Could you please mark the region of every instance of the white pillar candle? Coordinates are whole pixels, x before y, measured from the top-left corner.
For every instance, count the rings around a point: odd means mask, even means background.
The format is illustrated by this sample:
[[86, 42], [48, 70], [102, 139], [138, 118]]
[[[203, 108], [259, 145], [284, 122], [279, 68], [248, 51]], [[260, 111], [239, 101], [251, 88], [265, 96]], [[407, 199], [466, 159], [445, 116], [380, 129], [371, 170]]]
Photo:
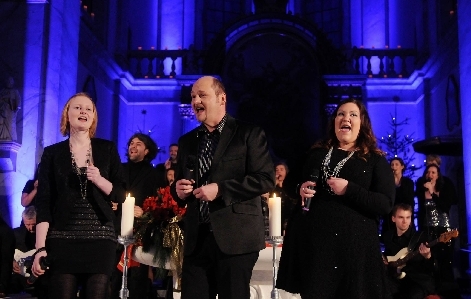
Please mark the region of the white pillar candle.
[[281, 197], [276, 197], [276, 195], [274, 192], [273, 197], [268, 198], [269, 220], [269, 235], [272, 236], [281, 236]]
[[122, 205], [121, 231], [121, 236], [127, 236], [131, 237], [133, 234], [134, 212], [135, 200], [135, 198], [130, 196], [130, 194], [129, 193]]

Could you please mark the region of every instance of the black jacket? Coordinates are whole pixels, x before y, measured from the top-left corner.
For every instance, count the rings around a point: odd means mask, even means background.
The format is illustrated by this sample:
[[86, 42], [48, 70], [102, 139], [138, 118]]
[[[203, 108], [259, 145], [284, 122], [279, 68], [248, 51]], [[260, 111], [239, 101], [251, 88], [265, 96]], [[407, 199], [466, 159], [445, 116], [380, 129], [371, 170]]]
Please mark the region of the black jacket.
[[[229, 116], [221, 133], [220, 138], [209, 172], [208, 183], [218, 183], [218, 195], [216, 199], [208, 204], [214, 237], [220, 249], [226, 254], [241, 254], [258, 251], [265, 248], [264, 225], [261, 204], [261, 194], [271, 191], [274, 187], [275, 174], [272, 160], [268, 151], [266, 138], [264, 132], [261, 128], [243, 123]], [[182, 205], [188, 204], [185, 219], [185, 247], [184, 251], [185, 255], [191, 254], [197, 244], [199, 216], [199, 201], [192, 195], [183, 200], [177, 197], [175, 183], [171, 185], [172, 196]], [[178, 167], [176, 173], [175, 182], [183, 178], [189, 154], [197, 157], [198, 137], [198, 127], [180, 138], [177, 160]], [[194, 173], [198, 173], [196, 168]]]
[[[68, 139], [45, 148], [41, 160], [41, 166], [39, 174], [39, 181], [38, 192], [36, 196], [37, 223], [48, 222], [50, 226], [59, 230], [63, 229], [69, 218], [74, 199], [80, 196], [80, 187], [76, 186], [77, 177], [73, 170], [70, 150]], [[114, 214], [111, 207], [111, 202], [122, 203], [125, 199], [125, 193], [121, 162], [116, 147], [113, 142], [92, 137], [91, 142], [94, 165], [99, 169], [101, 176], [110, 181], [114, 185], [111, 192], [108, 196], [92, 183], [88, 182], [87, 188], [91, 188], [95, 200], [98, 206], [102, 211], [108, 221], [114, 221]]]

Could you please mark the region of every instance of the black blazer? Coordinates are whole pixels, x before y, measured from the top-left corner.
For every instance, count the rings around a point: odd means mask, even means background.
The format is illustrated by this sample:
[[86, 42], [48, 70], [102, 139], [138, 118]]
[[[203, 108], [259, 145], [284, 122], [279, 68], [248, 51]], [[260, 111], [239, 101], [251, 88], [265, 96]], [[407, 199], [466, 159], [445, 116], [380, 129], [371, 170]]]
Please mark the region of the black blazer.
[[[146, 198], [150, 196], [156, 196], [157, 192], [158, 184], [157, 170], [149, 163], [145, 164], [134, 179], [133, 181], [130, 181], [129, 174], [129, 167], [132, 162], [122, 163], [123, 167], [123, 174], [125, 181], [125, 194], [130, 193], [135, 199], [135, 205], [142, 208], [143, 203]], [[116, 217], [115, 226], [115, 230], [120, 233], [122, 213], [122, 206], [120, 203], [115, 213]]]
[[[73, 171], [68, 139], [45, 148], [41, 160], [41, 165], [39, 175], [39, 181], [38, 192], [36, 196], [37, 223], [45, 222], [49, 222], [50, 226], [59, 230], [64, 228], [66, 223], [69, 218], [74, 199], [81, 196], [76, 175]], [[122, 203], [125, 199], [125, 193], [121, 162], [116, 147], [113, 142], [96, 138], [91, 138], [92, 153], [94, 164], [100, 171], [101, 176], [110, 181], [114, 187], [108, 196], [92, 183], [88, 181], [87, 191], [92, 190], [94, 199], [108, 221], [114, 221], [114, 214], [111, 207], [111, 202]]]
[[126, 194], [131, 192], [131, 196], [135, 197], [135, 205], [142, 207], [142, 205], [145, 199], [150, 196], [154, 196], [157, 194], [158, 182], [157, 171], [150, 163], [150, 162], [144, 165], [137, 176], [135, 177], [133, 181], [130, 181], [129, 174], [129, 167], [132, 162], [123, 163], [123, 172], [124, 178], [126, 185]]
[[[274, 188], [275, 179], [274, 166], [268, 151], [265, 133], [262, 129], [242, 122], [228, 116], [226, 123], [221, 133], [220, 140], [213, 158], [207, 183], [217, 183], [219, 189], [217, 198], [209, 203], [210, 219], [215, 239], [220, 249], [227, 254], [240, 254], [258, 251], [265, 248], [264, 231], [264, 224], [261, 205], [261, 194], [268, 192]], [[185, 234], [184, 251], [185, 255], [191, 254], [195, 247], [198, 235], [199, 211], [199, 201], [192, 195], [183, 200], [179, 199], [176, 193], [175, 184], [171, 184], [171, 195], [182, 205], [188, 204], [185, 219]], [[198, 137], [197, 128], [180, 137], [176, 176], [176, 181], [184, 178], [185, 168], [189, 154], [197, 157]]]

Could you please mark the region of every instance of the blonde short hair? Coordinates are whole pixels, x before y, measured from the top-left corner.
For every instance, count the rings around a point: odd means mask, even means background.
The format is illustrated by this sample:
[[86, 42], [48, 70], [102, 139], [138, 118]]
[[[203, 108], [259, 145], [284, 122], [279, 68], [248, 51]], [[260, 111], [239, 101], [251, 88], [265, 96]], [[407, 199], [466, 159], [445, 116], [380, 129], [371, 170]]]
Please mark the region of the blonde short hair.
[[69, 98], [62, 111], [60, 125], [60, 131], [63, 136], [69, 136], [70, 134], [70, 125], [68, 117], [68, 112], [70, 107], [70, 103], [72, 99], [79, 96], [83, 96], [91, 100], [93, 107], [94, 118], [89, 130], [89, 137], [91, 138], [95, 136], [98, 118], [96, 106], [94, 102], [90, 96], [87, 93], [83, 92], [79, 92]]

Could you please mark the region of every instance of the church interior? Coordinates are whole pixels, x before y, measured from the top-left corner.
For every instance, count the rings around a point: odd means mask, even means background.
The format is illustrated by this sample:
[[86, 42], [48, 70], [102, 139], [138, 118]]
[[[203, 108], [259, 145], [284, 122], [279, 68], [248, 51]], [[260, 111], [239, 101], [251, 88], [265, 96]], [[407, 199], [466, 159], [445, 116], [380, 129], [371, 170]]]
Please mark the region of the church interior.
[[[133, 133], [142, 132], [152, 137], [158, 145], [159, 152], [153, 163], [163, 163], [168, 157], [168, 149], [180, 136], [198, 126], [192, 112], [190, 92], [192, 84], [204, 74], [219, 77], [227, 89], [228, 114], [261, 126], [267, 134], [269, 150], [274, 161], [285, 161], [295, 171], [300, 158], [319, 139], [325, 136], [327, 121], [340, 100], [353, 97], [366, 103], [379, 146], [391, 157], [400, 156], [407, 162], [408, 175], [415, 181], [422, 175], [427, 153], [441, 156], [441, 171], [454, 182], [458, 198], [450, 213], [453, 225], [461, 232], [455, 243], [455, 276], [459, 278], [461, 292], [470, 294], [469, 280], [471, 221], [471, 180], [471, 85], [471, 2], [452, 0], [408, 1], [402, 0], [141, 0], [8, 0], [0, 2], [0, 93], [2, 122], [0, 132], [0, 214], [11, 227], [19, 227], [23, 208], [20, 203], [23, 186], [33, 177], [45, 147], [64, 139], [59, 130], [62, 106], [76, 92], [87, 92], [95, 101], [98, 113], [97, 137], [114, 141], [122, 160], [126, 161], [126, 142]], [[270, 298], [260, 293], [252, 298]]]

